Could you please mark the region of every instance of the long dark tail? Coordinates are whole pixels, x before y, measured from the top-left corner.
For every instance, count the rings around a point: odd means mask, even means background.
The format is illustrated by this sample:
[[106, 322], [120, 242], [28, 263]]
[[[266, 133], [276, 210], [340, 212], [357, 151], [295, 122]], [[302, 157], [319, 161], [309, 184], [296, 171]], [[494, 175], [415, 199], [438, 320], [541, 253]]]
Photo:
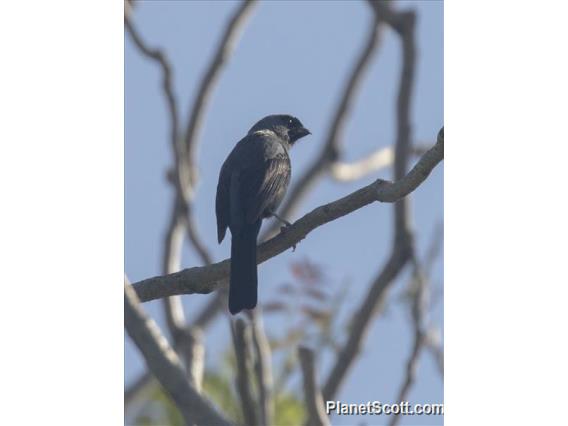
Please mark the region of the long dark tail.
[[256, 257], [257, 237], [260, 229], [261, 219], [255, 223], [246, 225], [240, 230], [238, 234], [232, 235], [231, 254], [230, 286], [229, 291], [229, 310], [233, 315], [244, 309], [253, 309], [257, 304], [257, 285], [258, 283]]

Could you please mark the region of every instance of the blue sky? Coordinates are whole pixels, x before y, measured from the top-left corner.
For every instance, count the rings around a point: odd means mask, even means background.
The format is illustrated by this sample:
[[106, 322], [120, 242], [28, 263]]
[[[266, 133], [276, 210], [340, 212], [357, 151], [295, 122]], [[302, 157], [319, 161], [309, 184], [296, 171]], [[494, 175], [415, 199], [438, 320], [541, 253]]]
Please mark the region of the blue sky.
[[[290, 113], [299, 117], [314, 135], [301, 141], [292, 152], [292, 185], [320, 147], [352, 63], [364, 43], [371, 17], [365, 2], [263, 2], [256, 8], [227, 67], [223, 70], [210, 103], [200, 138], [198, 157], [201, 179], [195, 203], [196, 220], [202, 237], [217, 261], [229, 256], [229, 243], [216, 243], [214, 200], [219, 167], [232, 147], [259, 118], [271, 113]], [[168, 123], [158, 67], [140, 56], [127, 36], [125, 44], [125, 270], [132, 282], [160, 273], [163, 239], [173, 194], [164, 177], [171, 162]], [[324, 267], [331, 293], [347, 283], [349, 287], [339, 322], [345, 321], [360, 302], [368, 286], [389, 252], [392, 235], [392, 206], [376, 203], [312, 232], [294, 251], [289, 251], [259, 267], [260, 300], [269, 301], [277, 286], [292, 279], [289, 268], [292, 261], [307, 259]], [[147, 44], [163, 47], [174, 68], [174, 86], [184, 122], [196, 88], [219, 39], [221, 29], [238, 4], [232, 2], [140, 1], [132, 17]], [[400, 276], [389, 296], [389, 307], [372, 325], [359, 359], [337, 397], [347, 402], [394, 401], [400, 385], [412, 341], [407, 307], [397, 302], [409, 275]], [[388, 29], [355, 103], [344, 136], [346, 159], [356, 159], [373, 150], [393, 144], [395, 133], [395, 105], [401, 56], [399, 39]], [[443, 3], [434, 1], [400, 2], [396, 7], [417, 9], [418, 68], [412, 109], [413, 141], [433, 144], [438, 129], [443, 125]], [[426, 182], [412, 195], [412, 217], [419, 249], [423, 254], [435, 226], [443, 219], [443, 167], [438, 166]], [[293, 220], [324, 203], [341, 197], [379, 177], [392, 178], [388, 169], [346, 185], [324, 179], [303, 203]], [[442, 402], [444, 388], [431, 357], [425, 352], [420, 359], [417, 381], [408, 397], [412, 403]], [[214, 365], [230, 341], [226, 321], [220, 318], [207, 332], [208, 365]], [[125, 383], [137, 377], [143, 369], [143, 361], [127, 338], [125, 345]], [[336, 417], [333, 424], [380, 423], [381, 417]], [[208, 296], [184, 297], [186, 313], [191, 318]], [[406, 417], [400, 424], [441, 424], [441, 418]], [[143, 306], [163, 326], [162, 304], [154, 301]], [[432, 285], [441, 286], [443, 279], [441, 258], [434, 267]], [[183, 254], [184, 267], [200, 263], [188, 245]], [[325, 357], [319, 364], [321, 378], [326, 377], [333, 358]], [[443, 303], [438, 304], [431, 319], [441, 326], [443, 318]], [[267, 318], [267, 332], [283, 327], [282, 320]]]

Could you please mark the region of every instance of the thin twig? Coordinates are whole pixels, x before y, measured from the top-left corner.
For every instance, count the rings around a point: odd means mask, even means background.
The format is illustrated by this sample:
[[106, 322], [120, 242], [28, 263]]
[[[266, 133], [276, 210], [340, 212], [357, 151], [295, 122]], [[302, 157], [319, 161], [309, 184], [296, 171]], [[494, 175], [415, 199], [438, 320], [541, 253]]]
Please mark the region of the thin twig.
[[245, 424], [254, 426], [258, 424], [257, 419], [256, 407], [254, 401], [251, 388], [252, 349], [251, 334], [250, 328], [243, 319], [239, 318], [235, 321], [230, 323], [234, 346], [237, 364], [236, 377], [236, 382]]
[[426, 347], [434, 359], [440, 375], [443, 381], [444, 375], [444, 353], [440, 336], [441, 333], [439, 329], [435, 328], [431, 328], [427, 331], [426, 338]]
[[252, 311], [252, 335], [256, 358], [255, 369], [259, 394], [259, 406], [260, 424], [265, 425], [272, 425], [274, 417], [273, 383], [272, 370], [272, 357], [269, 343], [263, 328], [261, 310], [258, 308]]
[[391, 147], [383, 147], [357, 161], [349, 163], [336, 161], [331, 167], [331, 176], [336, 180], [342, 182], [348, 182], [360, 179], [368, 174], [373, 173], [392, 165], [394, 158], [394, 149]]
[[325, 411], [323, 398], [319, 387], [317, 383], [316, 371], [314, 359], [314, 354], [312, 350], [305, 347], [298, 347], [298, 354], [302, 370], [304, 389], [304, 394], [308, 415], [306, 426], [328, 426], [330, 423]]
[[[227, 64], [228, 59], [234, 49], [237, 39], [253, 9], [257, 0], [243, 0], [230, 19], [224, 31], [215, 53], [203, 77], [193, 104], [188, 122], [187, 129], [185, 133], [185, 149], [187, 157], [187, 161], [190, 165], [195, 163], [196, 140], [203, 121], [206, 107], [210, 98], [216, 81], [223, 66]], [[196, 176], [191, 176], [192, 186], [195, 186]]]
[[[406, 364], [405, 376], [398, 393], [396, 401], [401, 402], [406, 400], [410, 390], [416, 379], [419, 358], [426, 342], [426, 335], [424, 330], [427, 290], [427, 281], [423, 275], [421, 267], [415, 258], [414, 277], [413, 281], [415, 284], [414, 293], [412, 301], [412, 321], [414, 334], [412, 349]], [[389, 426], [395, 426], [400, 420], [400, 415], [393, 415], [390, 419]]]
[[180, 344], [179, 351], [184, 357], [185, 364], [187, 368], [188, 378], [190, 382], [198, 392], [201, 392], [204, 373], [205, 361], [205, 349], [203, 331], [198, 327], [190, 326], [183, 329], [184, 336], [178, 340], [180, 340]]
[[[351, 162], [341, 161], [337, 161], [332, 164], [330, 170], [331, 177], [338, 182], [350, 182], [361, 179], [371, 174], [375, 174], [385, 168], [392, 166], [394, 162], [394, 148], [389, 146], [378, 149], [357, 160]], [[425, 153], [430, 145], [421, 144], [421, 145], [411, 147], [412, 155], [419, 157]]]
[[365, 339], [370, 324], [375, 312], [377, 312], [384, 302], [387, 291], [392, 283], [404, 266], [409, 258], [409, 254], [408, 250], [400, 248], [393, 251], [377, 277], [373, 282], [361, 305], [354, 312], [351, 321], [351, 325], [347, 340], [338, 354], [333, 367], [323, 388], [324, 401], [334, 400], [338, 390], [343, 383], [361, 349], [362, 344]]

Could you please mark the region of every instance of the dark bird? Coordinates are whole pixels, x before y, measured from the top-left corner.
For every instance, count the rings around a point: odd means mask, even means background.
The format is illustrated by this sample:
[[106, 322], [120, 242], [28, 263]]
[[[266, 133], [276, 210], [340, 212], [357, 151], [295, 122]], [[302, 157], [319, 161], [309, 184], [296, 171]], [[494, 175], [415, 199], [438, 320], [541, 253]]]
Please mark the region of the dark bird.
[[229, 310], [233, 315], [244, 309], [253, 309], [257, 304], [257, 238], [261, 225], [262, 219], [272, 216], [289, 225], [275, 214], [284, 196], [290, 181], [291, 169], [289, 150], [296, 141], [310, 133], [297, 118], [287, 115], [270, 115], [257, 122], [249, 131], [247, 135], [237, 143], [223, 164], [220, 172], [216, 197], [216, 209], [218, 240], [219, 244], [224, 238], [228, 226], [232, 235], [229, 301]]

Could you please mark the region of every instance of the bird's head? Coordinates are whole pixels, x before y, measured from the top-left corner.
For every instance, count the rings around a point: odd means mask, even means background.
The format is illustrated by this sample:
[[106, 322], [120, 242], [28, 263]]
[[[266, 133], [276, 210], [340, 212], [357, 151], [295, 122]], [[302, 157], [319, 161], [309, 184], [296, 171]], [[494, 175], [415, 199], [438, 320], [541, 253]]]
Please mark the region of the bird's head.
[[264, 130], [272, 131], [285, 140], [292, 144], [301, 138], [312, 133], [302, 125], [303, 124], [296, 118], [292, 116], [283, 114], [278, 115], [270, 115], [265, 117], [259, 121], [249, 130], [249, 134], [259, 131]]

